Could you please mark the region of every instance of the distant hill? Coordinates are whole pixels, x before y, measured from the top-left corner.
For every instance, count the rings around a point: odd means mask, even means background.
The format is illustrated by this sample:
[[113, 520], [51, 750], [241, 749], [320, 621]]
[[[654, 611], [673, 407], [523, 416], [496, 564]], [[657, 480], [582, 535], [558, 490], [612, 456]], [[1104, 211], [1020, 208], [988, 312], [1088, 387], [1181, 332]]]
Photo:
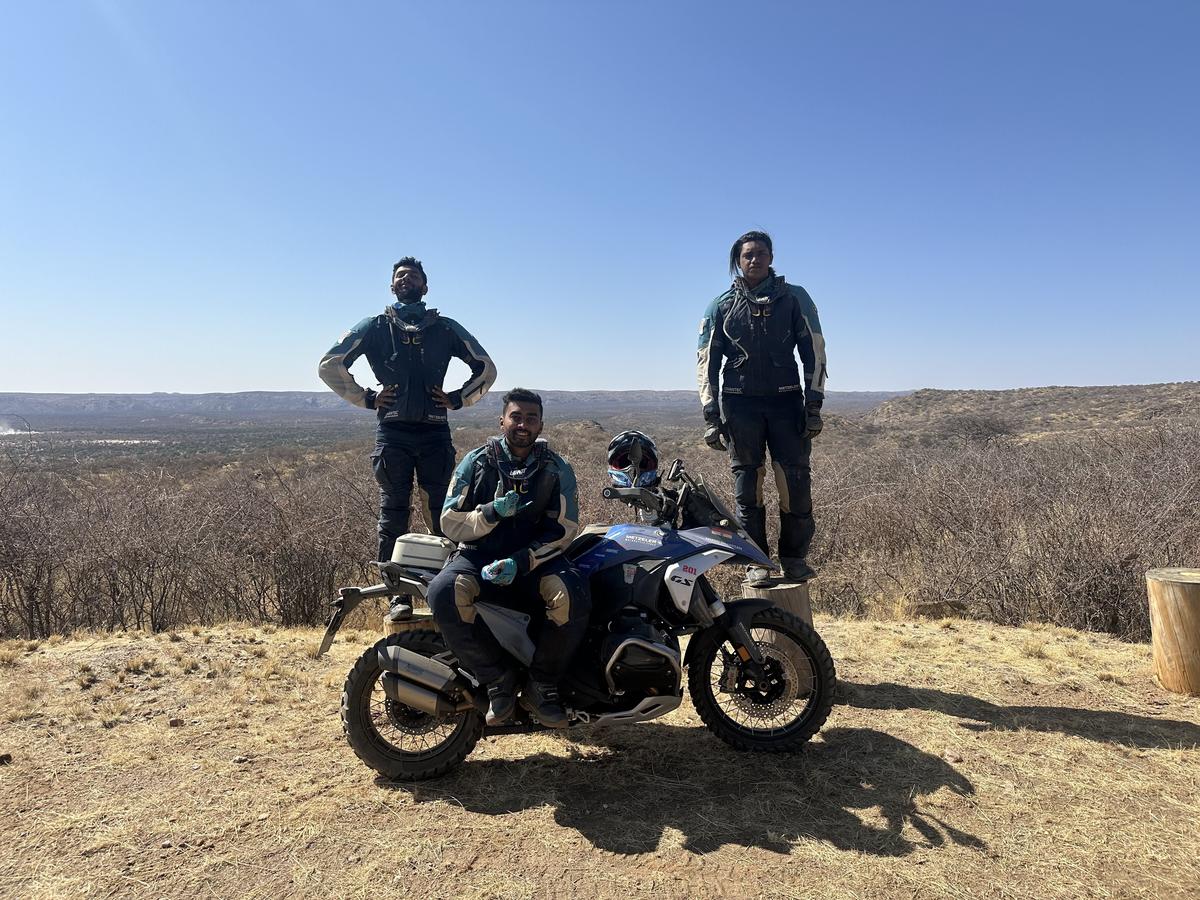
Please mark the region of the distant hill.
[[[854, 420], [847, 433], [1008, 433], [1032, 436], [1103, 427], [1125, 427], [1169, 421], [1200, 421], [1200, 381], [1163, 384], [1077, 387], [1059, 386], [995, 391], [923, 389], [911, 392], [829, 392], [825, 408], [833, 417]], [[330, 392], [251, 391], [234, 393], [181, 394], [177, 393], [124, 394], [0, 393], [0, 431], [69, 427], [98, 428], [151, 426], [157, 429], [193, 426], [239, 426], [246, 424], [301, 426], [303, 422], [330, 423], [339, 428], [370, 427], [370, 417]], [[695, 391], [542, 391], [548, 418], [554, 421], [604, 421], [608, 427], [637, 427], [675, 424], [689, 426], [700, 424], [700, 408]], [[495, 421], [503, 392], [495, 390], [476, 406], [453, 413], [453, 424], [472, 425]]]
[[934, 430], [959, 425], [1030, 435], [1106, 427], [1124, 427], [1182, 420], [1200, 421], [1200, 381], [1163, 384], [1077, 387], [1057, 386], [993, 391], [924, 389], [886, 400], [866, 414], [865, 423], [884, 429]]
[[[298, 416], [328, 419], [362, 414], [332, 392], [268, 391], [190, 394], [172, 393], [122, 394], [0, 393], [0, 421], [6, 414], [34, 420], [79, 421], [179, 418], [186, 420], [257, 420]], [[557, 419], [574, 418], [595, 419], [632, 414], [652, 418], [684, 419], [701, 415], [696, 391], [545, 391], [540, 391], [549, 412]], [[902, 392], [829, 392], [826, 409], [842, 415], [862, 415], [889, 399], [902, 396]], [[502, 392], [494, 391], [472, 409], [459, 411], [455, 416], [465, 423], [480, 418], [494, 418], [498, 413]]]

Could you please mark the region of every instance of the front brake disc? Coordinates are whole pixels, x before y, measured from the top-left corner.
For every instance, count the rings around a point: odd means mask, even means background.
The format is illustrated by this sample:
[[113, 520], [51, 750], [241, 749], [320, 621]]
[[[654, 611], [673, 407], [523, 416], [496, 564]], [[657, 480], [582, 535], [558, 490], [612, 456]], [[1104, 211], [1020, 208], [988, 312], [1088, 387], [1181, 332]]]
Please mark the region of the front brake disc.
[[798, 699], [798, 674], [792, 661], [774, 645], [763, 642], [756, 642], [764, 657], [764, 666], [769, 684], [749, 686], [736, 666], [727, 666], [721, 677], [721, 690], [732, 695], [732, 704], [748, 717], [760, 719], [773, 719], [783, 714]]

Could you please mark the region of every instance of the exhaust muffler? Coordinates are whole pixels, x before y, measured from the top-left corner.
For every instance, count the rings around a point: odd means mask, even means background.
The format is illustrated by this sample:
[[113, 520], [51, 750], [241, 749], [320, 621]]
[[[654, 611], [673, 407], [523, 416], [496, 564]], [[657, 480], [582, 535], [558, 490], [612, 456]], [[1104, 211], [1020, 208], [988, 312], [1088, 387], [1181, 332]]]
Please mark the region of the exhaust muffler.
[[[380, 682], [389, 699], [432, 715], [440, 716], [458, 713], [477, 708], [468, 686], [461, 683], [455, 671], [444, 664], [399, 646], [387, 646], [379, 651], [380, 666], [385, 670]], [[457, 701], [448, 696], [453, 691], [464, 695], [462, 700]]]

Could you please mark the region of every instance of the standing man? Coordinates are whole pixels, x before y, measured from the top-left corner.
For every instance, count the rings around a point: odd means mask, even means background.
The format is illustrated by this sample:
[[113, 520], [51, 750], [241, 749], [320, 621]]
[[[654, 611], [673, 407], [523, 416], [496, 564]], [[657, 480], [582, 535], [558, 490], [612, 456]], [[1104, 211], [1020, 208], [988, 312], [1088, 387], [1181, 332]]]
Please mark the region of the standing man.
[[[816, 574], [806, 560], [815, 529], [812, 511], [810, 466], [811, 442], [821, 431], [826, 365], [824, 340], [815, 305], [804, 288], [789, 284], [772, 268], [773, 248], [769, 234], [753, 230], [736, 239], [728, 258], [733, 285], [710, 304], [701, 323], [698, 356], [698, 383], [706, 426], [705, 441], [712, 449], [724, 451], [728, 442], [738, 512], [750, 536], [769, 555], [763, 492], [766, 454], [768, 448], [779, 495], [780, 521], [779, 556], [786, 578], [805, 582]], [[749, 566], [745, 581], [754, 587], [767, 584], [770, 572], [765, 567]], [[795, 356], [798, 350], [805, 377], [801, 382]]]
[[[382, 313], [364, 319], [342, 337], [320, 361], [319, 376], [330, 388], [353, 405], [376, 411], [378, 422], [376, 446], [370, 458], [380, 491], [378, 560], [390, 560], [396, 539], [409, 530], [412, 485], [415, 474], [427, 526], [433, 534], [442, 535], [440, 515], [455, 458], [446, 411], [473, 405], [484, 397], [496, 377], [496, 367], [479, 343], [458, 323], [425, 306], [423, 299], [429, 288], [422, 262], [408, 255], [393, 265], [391, 289], [396, 299]], [[469, 366], [472, 376], [460, 389], [445, 393], [443, 383], [451, 357], [457, 357]], [[348, 369], [364, 353], [381, 388], [378, 392], [358, 386]], [[407, 600], [400, 598], [389, 613], [388, 621], [396, 621], [412, 614]]]
[[447, 537], [458, 542], [458, 551], [429, 585], [428, 601], [443, 636], [458, 659], [487, 689], [490, 704], [485, 718], [490, 726], [505, 722], [514, 713], [518, 686], [513, 659], [504, 651], [478, 615], [474, 602], [481, 600], [545, 615], [536, 632], [535, 650], [520, 703], [544, 726], [567, 727], [567, 715], [559, 699], [558, 685], [585, 633], [591, 605], [587, 581], [562, 553], [580, 530], [576, 481], [572, 467], [538, 438], [542, 428], [542, 400], [537, 394], [517, 387], [503, 396], [502, 434], [467, 454], [457, 468], [441, 519]]

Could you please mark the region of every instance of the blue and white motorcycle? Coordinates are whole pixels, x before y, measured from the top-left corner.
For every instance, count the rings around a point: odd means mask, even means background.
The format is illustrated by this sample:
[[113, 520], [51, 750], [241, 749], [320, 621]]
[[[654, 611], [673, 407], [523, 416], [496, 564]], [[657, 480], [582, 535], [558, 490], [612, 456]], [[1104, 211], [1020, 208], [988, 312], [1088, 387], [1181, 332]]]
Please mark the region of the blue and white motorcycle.
[[[831, 711], [836, 673], [828, 648], [809, 624], [765, 600], [722, 600], [709, 584], [705, 573], [721, 564], [772, 566], [719, 497], [675, 459], [661, 488], [605, 488], [603, 495], [638, 509], [643, 523], [588, 527], [566, 552], [590, 580], [593, 607], [587, 635], [559, 692], [573, 726], [639, 722], [661, 717], [681, 705], [685, 670], [691, 699], [699, 716], [714, 734], [740, 751], [796, 751], [818, 731]], [[447, 649], [431, 617], [419, 616], [402, 632], [379, 641], [360, 657], [345, 681], [341, 712], [344, 730], [355, 753], [370, 767], [390, 779], [415, 780], [439, 776], [461, 763], [482, 736], [542, 730], [519, 706], [516, 720], [498, 727], [485, 726], [486, 692]], [[451, 547], [429, 557], [430, 537], [414, 535], [422, 554], [406, 554], [405, 544], [380, 570], [385, 583], [369, 589], [343, 588], [320, 651], [327, 650], [344, 617], [364, 598], [406, 594], [421, 598]], [[477, 601], [477, 610], [498, 641], [522, 665], [528, 666], [533, 654], [528, 613]]]

